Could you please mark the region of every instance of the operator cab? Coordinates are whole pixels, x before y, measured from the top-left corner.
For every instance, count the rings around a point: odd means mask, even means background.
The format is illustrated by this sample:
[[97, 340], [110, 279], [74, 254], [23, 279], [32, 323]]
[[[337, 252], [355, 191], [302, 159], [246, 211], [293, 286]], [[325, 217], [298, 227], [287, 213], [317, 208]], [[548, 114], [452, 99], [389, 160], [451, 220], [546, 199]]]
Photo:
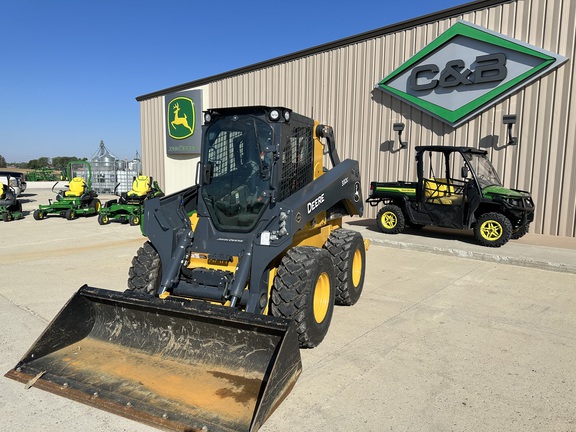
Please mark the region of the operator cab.
[[271, 156], [267, 148], [272, 143], [273, 129], [269, 124], [256, 116], [248, 114], [241, 114], [220, 118], [218, 122], [208, 126], [204, 134], [205, 144], [202, 157], [205, 168], [202, 192], [202, 196], [210, 216], [218, 230], [247, 232], [253, 229], [270, 201], [270, 194], [265, 192], [270, 190]]

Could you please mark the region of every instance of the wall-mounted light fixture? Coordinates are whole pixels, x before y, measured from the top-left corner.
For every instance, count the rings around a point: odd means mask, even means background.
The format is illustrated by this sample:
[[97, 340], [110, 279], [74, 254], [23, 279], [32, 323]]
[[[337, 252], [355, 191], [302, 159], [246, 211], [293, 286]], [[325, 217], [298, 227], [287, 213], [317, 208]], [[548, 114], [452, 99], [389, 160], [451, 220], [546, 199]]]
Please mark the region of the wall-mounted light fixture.
[[403, 142], [401, 138], [402, 134], [402, 132], [405, 128], [405, 124], [403, 123], [394, 123], [393, 126], [393, 130], [397, 132], [398, 132], [398, 139], [400, 147], [400, 149], [406, 148], [408, 143], [407, 142]]
[[508, 135], [508, 140], [507, 145], [517, 145], [518, 141], [518, 138], [512, 136], [512, 127], [516, 122], [516, 115], [514, 114], [508, 114], [503, 116], [503, 123], [508, 126], [507, 127]]

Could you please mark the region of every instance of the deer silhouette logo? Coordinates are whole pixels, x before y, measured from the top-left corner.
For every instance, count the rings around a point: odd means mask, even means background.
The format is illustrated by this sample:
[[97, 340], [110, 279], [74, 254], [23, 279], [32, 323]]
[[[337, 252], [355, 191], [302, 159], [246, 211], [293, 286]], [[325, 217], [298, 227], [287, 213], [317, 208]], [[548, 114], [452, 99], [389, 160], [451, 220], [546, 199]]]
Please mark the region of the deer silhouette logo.
[[188, 98], [179, 97], [171, 101], [168, 111], [169, 117], [169, 133], [172, 138], [177, 139], [184, 139], [190, 136], [194, 133], [195, 123], [194, 103]]

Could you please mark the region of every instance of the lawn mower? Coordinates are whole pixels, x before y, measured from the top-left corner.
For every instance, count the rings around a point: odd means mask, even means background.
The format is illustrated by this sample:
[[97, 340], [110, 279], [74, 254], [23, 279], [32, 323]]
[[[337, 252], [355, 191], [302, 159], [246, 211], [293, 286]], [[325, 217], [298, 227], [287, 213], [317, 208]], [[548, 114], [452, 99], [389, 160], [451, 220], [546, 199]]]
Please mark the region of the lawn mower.
[[107, 202], [103, 205], [98, 216], [98, 223], [101, 225], [109, 224], [113, 220], [117, 220], [122, 224], [128, 223], [132, 226], [140, 225], [144, 204], [147, 199], [164, 196], [163, 192], [156, 181], [150, 177], [141, 175], [133, 178], [132, 190], [120, 194], [118, 199], [114, 199]]
[[53, 185], [52, 190], [56, 195], [55, 201], [49, 200], [49, 205], [40, 205], [38, 209], [34, 211], [33, 216], [35, 220], [43, 219], [50, 214], [56, 214], [69, 220], [74, 219], [80, 215], [87, 216], [99, 213], [101, 206], [100, 200], [97, 198], [98, 194], [92, 188], [92, 175], [90, 163], [86, 161], [75, 160], [68, 163], [66, 171], [62, 174], [61, 179], [69, 182], [65, 189], [56, 192], [55, 188], [59, 182], [57, 182]]
[[5, 185], [4, 183], [0, 183], [0, 214], [4, 222], [23, 218], [22, 207], [20, 201], [16, 198], [16, 194], [14, 190], [9, 186]]

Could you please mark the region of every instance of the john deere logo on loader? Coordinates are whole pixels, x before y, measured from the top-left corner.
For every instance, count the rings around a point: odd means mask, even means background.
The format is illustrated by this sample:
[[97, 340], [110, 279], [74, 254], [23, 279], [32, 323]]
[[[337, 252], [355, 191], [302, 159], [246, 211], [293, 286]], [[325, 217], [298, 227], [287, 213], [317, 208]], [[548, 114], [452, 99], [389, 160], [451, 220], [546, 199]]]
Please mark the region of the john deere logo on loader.
[[194, 134], [196, 119], [194, 103], [192, 100], [186, 97], [175, 97], [168, 105], [168, 111], [166, 117], [168, 119], [167, 126], [170, 137], [179, 140], [186, 139]]
[[397, 69], [377, 84], [378, 88], [412, 105], [453, 126], [457, 126], [481, 111], [493, 105], [521, 87], [525, 86], [564, 63], [567, 59], [563, 57], [464, 21], [459, 21]]

